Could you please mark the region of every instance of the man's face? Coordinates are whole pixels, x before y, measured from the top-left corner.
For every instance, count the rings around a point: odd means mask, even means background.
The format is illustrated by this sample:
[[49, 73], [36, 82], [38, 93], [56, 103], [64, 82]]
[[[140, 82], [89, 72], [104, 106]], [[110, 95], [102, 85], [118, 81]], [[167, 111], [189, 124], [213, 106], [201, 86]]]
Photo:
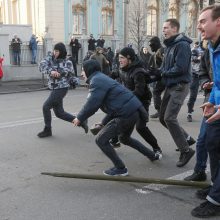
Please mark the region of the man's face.
[[164, 22], [163, 27], [163, 34], [165, 39], [168, 39], [173, 36], [177, 34], [178, 33], [177, 28], [178, 27], [172, 27], [170, 23], [171, 22]]
[[143, 53], [146, 54], [148, 53], [148, 49], [147, 48], [143, 48]]
[[120, 68], [127, 67], [125, 66], [129, 65], [129, 60], [125, 57], [121, 55], [119, 55], [119, 58]]
[[202, 40], [210, 40], [215, 42], [218, 39], [219, 35], [218, 31], [220, 23], [220, 18], [216, 19], [217, 20], [212, 20], [212, 16], [211, 18], [212, 13], [211, 9], [210, 9], [201, 13], [199, 17], [198, 22], [197, 29], [200, 31]]

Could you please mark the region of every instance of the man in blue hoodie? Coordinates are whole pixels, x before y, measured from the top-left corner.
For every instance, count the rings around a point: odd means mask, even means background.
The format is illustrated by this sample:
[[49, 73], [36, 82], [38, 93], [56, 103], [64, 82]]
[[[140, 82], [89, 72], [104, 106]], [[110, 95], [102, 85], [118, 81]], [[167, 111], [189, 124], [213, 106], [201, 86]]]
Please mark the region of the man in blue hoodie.
[[179, 125], [177, 118], [178, 114], [189, 91], [189, 84], [191, 80], [191, 50], [190, 45], [193, 41], [184, 35], [179, 33], [180, 23], [175, 19], [167, 19], [163, 25], [163, 33], [165, 38], [164, 43], [166, 47], [165, 48], [164, 59], [161, 68], [162, 80], [165, 86], [165, 90], [160, 109], [160, 121], [169, 131], [174, 141], [177, 146], [180, 153], [179, 161], [176, 163], [177, 167], [181, 167], [188, 163], [188, 162], [192, 157], [194, 155], [195, 151], [189, 147], [191, 145], [195, 143], [194, 139], [188, 135], [184, 129]]
[[89, 92], [87, 101], [76, 117], [73, 121], [73, 125], [77, 126], [94, 114], [99, 108], [112, 118], [99, 132], [96, 138], [96, 143], [106, 156], [111, 160], [114, 165], [114, 167], [104, 171], [104, 175], [115, 176], [128, 176], [128, 171], [125, 165], [109, 142], [114, 136], [119, 136], [120, 142], [135, 149], [152, 161], [158, 160], [162, 157], [146, 147], [139, 141], [131, 137], [134, 127], [139, 119], [145, 121], [148, 116], [144, 107], [137, 97], [132, 92], [116, 81], [102, 73], [100, 64], [95, 60], [91, 60], [83, 62], [83, 68], [82, 75], [89, 85]]

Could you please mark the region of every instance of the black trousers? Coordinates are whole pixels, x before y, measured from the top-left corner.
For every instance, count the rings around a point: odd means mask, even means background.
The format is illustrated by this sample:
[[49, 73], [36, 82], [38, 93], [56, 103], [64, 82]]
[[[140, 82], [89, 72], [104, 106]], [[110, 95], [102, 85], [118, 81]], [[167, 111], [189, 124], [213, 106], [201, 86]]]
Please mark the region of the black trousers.
[[117, 136], [119, 137], [120, 142], [131, 147], [135, 149], [141, 153], [146, 156], [151, 160], [153, 160], [155, 156], [154, 152], [149, 149], [142, 144], [142, 143], [135, 139], [131, 137], [131, 135], [133, 131], [135, 125], [140, 116], [138, 111], [134, 112], [130, 117], [125, 119], [121, 118], [114, 118], [107, 123], [104, 127], [98, 134], [96, 138], [96, 143], [108, 158], [111, 160], [115, 167], [119, 168], [123, 168], [126, 166], [125, 165], [109, 142], [109, 140]]

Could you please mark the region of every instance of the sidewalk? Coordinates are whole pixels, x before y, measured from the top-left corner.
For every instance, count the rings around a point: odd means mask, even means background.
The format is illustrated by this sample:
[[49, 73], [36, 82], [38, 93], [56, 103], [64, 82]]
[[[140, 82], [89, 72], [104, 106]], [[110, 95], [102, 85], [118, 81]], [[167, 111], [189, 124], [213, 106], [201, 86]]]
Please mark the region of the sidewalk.
[[[44, 82], [42, 79], [38, 79], [34, 80], [30, 80], [12, 81], [0, 81], [0, 95], [3, 94], [19, 93], [24, 92], [29, 92], [45, 90], [48, 88], [47, 85], [47, 81], [45, 78]], [[80, 80], [80, 86], [85, 86], [85, 82], [81, 79]]]

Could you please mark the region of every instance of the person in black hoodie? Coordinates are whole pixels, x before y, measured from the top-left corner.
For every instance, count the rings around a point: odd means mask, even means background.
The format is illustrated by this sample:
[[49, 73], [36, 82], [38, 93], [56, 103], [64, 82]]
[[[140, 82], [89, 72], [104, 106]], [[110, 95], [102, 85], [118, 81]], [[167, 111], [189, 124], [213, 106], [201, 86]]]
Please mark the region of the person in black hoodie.
[[172, 137], [180, 152], [179, 160], [176, 165], [177, 167], [181, 167], [187, 164], [194, 154], [196, 152], [188, 146], [195, 144], [195, 140], [190, 136], [187, 133], [179, 124], [177, 117], [183, 104], [186, 97], [189, 91], [189, 86], [191, 79], [191, 50], [190, 45], [193, 41], [187, 37], [183, 34], [179, 34], [179, 30], [180, 26], [179, 22], [175, 19], [167, 19], [163, 25], [163, 33], [165, 38], [164, 43], [166, 47], [163, 62], [161, 68], [160, 68], [162, 76], [163, 83], [165, 84], [165, 90], [160, 109], [160, 116], [159, 118], [162, 125], [168, 129]]
[[[148, 69], [160, 68], [163, 60], [164, 53], [164, 49], [161, 44], [160, 40], [156, 35], [149, 40], [149, 45], [151, 49], [154, 53], [151, 57], [150, 61], [149, 62]], [[154, 114], [150, 115], [151, 118], [158, 118], [159, 116], [160, 108], [161, 104], [161, 100], [162, 100], [161, 96], [165, 88], [164, 84], [163, 84], [162, 80], [159, 80], [153, 84], [153, 94], [154, 106], [157, 112]]]
[[[138, 98], [142, 103], [146, 110], [149, 116], [149, 106], [151, 102], [152, 95], [148, 85], [149, 81], [147, 82], [147, 73], [143, 67], [141, 62], [135, 54], [135, 52], [133, 48], [125, 47], [119, 53], [119, 60], [121, 71], [119, 72], [119, 76], [121, 81], [124, 86], [133, 92]], [[146, 121], [141, 120], [137, 123], [136, 128], [138, 132], [144, 139], [144, 140], [152, 146], [154, 152], [162, 155], [162, 151], [157, 142], [157, 140], [155, 137], [146, 125]], [[150, 80], [150, 76], [149, 78], [148, 80]]]
[[99, 108], [112, 117], [112, 119], [99, 132], [96, 138], [96, 143], [100, 148], [113, 163], [114, 167], [104, 171], [104, 175], [117, 176], [124, 176], [128, 175], [128, 171], [125, 165], [109, 142], [110, 139], [118, 135], [121, 143], [129, 146], [135, 149], [147, 157], [152, 161], [160, 159], [159, 155], [150, 150], [137, 140], [131, 137], [136, 122], [141, 120], [146, 121], [147, 114], [142, 104], [135, 95], [121, 84], [102, 73], [100, 65], [96, 60], [88, 60], [83, 63], [83, 68], [82, 75], [89, 85], [89, 94], [86, 102], [72, 123], [77, 127], [83, 121], [84, 121], [97, 112]]

